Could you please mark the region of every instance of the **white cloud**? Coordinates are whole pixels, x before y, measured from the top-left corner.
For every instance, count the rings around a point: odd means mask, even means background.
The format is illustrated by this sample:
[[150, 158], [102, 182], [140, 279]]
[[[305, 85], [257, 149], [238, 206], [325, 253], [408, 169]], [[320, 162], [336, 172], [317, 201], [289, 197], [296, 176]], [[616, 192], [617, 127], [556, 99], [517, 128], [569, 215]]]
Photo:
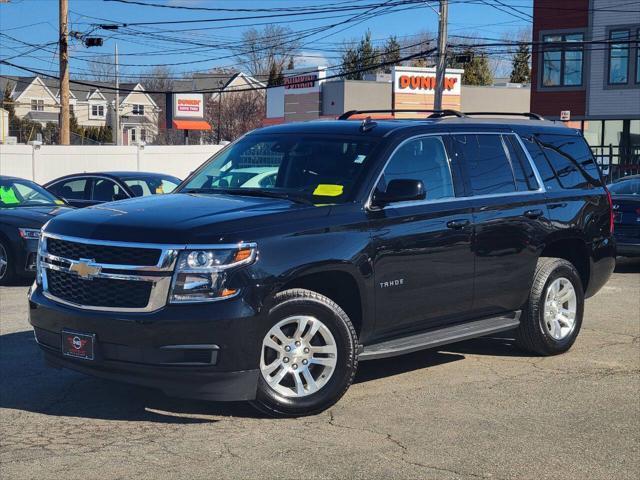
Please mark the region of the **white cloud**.
[[294, 64], [296, 68], [300, 67], [313, 66], [329, 66], [330, 64], [328, 59], [323, 55], [321, 53], [309, 51], [303, 51], [294, 57]]

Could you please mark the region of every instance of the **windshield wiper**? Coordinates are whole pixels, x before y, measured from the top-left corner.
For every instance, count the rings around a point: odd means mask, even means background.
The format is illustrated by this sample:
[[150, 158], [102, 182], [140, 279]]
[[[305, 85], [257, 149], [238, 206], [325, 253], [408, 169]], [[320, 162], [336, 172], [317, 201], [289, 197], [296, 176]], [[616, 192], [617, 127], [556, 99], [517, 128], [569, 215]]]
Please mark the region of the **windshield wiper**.
[[224, 194], [248, 196], [261, 197], [265, 197], [283, 199], [299, 203], [312, 205], [314, 203], [304, 196], [290, 193], [267, 190], [243, 188], [190, 188], [182, 191], [181, 193], [203, 193]]

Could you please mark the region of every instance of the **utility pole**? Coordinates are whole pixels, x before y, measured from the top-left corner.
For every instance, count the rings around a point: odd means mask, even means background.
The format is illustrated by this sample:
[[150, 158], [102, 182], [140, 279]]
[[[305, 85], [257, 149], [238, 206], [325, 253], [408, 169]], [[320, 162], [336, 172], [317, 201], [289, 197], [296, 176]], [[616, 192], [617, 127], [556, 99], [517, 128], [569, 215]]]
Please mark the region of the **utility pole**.
[[59, 77], [60, 103], [59, 126], [59, 145], [70, 145], [70, 121], [69, 98], [70, 94], [69, 87], [68, 40], [68, 0], [59, 0]]
[[119, 108], [120, 104], [119, 85], [119, 77], [118, 54], [117, 42], [115, 45], [114, 59], [115, 69], [115, 86], [116, 90], [115, 94], [114, 117], [114, 129], [112, 133], [113, 141], [116, 145], [121, 145], [120, 134], [120, 125]]
[[219, 145], [221, 141], [221, 113], [222, 103], [223, 84], [222, 80], [218, 80], [219, 91], [218, 92], [218, 101], [217, 124], [217, 144]]
[[448, 0], [440, 0], [439, 5], [439, 17], [438, 40], [438, 61], [436, 71], [436, 85], [434, 103], [434, 110], [442, 110], [442, 99], [444, 88], [444, 82], [446, 66], [447, 27], [448, 21]]

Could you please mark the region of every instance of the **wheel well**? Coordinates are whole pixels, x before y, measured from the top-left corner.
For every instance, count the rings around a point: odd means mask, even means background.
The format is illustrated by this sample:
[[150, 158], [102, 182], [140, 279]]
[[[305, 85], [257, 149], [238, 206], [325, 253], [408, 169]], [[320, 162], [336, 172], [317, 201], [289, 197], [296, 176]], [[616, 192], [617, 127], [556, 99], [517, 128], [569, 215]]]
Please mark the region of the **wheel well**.
[[340, 306], [348, 316], [359, 336], [362, 323], [362, 308], [360, 291], [357, 283], [353, 277], [349, 273], [338, 271], [330, 271], [328, 272], [321, 272], [307, 275], [294, 279], [283, 286], [280, 291], [296, 288], [301, 288], [313, 291], [323, 295], [329, 298]]
[[590, 275], [590, 265], [587, 247], [584, 241], [577, 239], [564, 239], [553, 242], [546, 246], [541, 254], [541, 257], [553, 257], [565, 259], [574, 265], [580, 276], [583, 285], [583, 289], [586, 291], [588, 286]]

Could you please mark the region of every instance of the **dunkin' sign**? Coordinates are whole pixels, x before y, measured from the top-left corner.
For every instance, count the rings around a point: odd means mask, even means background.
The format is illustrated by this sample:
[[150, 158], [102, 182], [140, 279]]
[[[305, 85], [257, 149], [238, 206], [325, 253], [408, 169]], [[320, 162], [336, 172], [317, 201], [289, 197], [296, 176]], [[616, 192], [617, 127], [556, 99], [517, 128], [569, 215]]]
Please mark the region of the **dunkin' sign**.
[[[436, 86], [436, 75], [435, 68], [409, 67], [396, 67], [393, 71], [394, 92], [406, 94], [434, 94]], [[448, 69], [445, 74], [444, 83], [444, 95], [460, 95], [460, 87], [462, 70], [458, 70]]]
[[185, 93], [181, 93], [179, 94], [173, 94], [173, 118], [178, 119], [202, 119], [204, 116], [204, 103], [203, 94]]

